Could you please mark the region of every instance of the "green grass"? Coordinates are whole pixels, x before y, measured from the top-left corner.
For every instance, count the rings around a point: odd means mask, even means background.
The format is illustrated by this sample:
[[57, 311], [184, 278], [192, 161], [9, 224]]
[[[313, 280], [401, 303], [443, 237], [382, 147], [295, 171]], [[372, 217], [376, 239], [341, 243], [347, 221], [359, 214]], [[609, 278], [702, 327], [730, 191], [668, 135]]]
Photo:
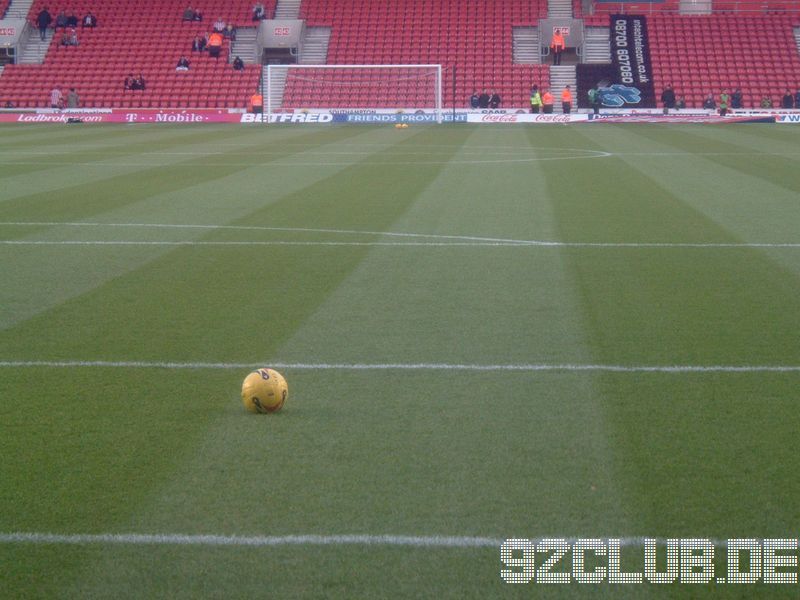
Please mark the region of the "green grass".
[[[350, 535], [517, 537], [796, 537], [800, 521], [797, 394], [800, 372], [723, 372], [485, 371], [442, 369], [318, 369], [319, 364], [800, 366], [800, 248], [744, 245], [800, 242], [798, 130], [769, 125], [669, 126], [591, 124], [579, 126], [297, 127], [131, 126], [4, 126], [0, 167], [0, 318], [0, 532], [69, 534]], [[796, 597], [795, 586], [560, 586], [508, 586], [500, 578], [499, 548], [300, 544], [263, 547], [0, 542], [0, 597], [476, 597], [697, 595]], [[63, 361], [284, 365], [291, 395], [282, 413], [252, 416], [240, 406], [239, 386], [250, 367], [177, 369], [168, 367], [54, 366]], [[475, 237], [618, 245], [485, 245]], [[623, 551], [625, 569], [641, 569], [641, 546]], [[715, 244], [719, 246], [620, 246], [626, 244]], [[10, 361], [39, 361], [43, 366], [7, 366]]]

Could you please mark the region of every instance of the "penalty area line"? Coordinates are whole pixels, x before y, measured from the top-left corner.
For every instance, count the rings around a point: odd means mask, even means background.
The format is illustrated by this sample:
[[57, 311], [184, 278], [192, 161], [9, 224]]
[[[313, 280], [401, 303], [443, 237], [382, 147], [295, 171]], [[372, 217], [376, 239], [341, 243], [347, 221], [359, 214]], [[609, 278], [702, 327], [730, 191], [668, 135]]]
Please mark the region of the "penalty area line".
[[33, 367], [56, 368], [126, 368], [179, 370], [184, 369], [208, 369], [215, 370], [238, 369], [254, 369], [266, 365], [275, 368], [291, 370], [389, 371], [450, 371], [499, 372], [607, 372], [630, 373], [753, 373], [764, 372], [785, 373], [800, 372], [800, 365], [624, 365], [602, 364], [469, 364], [447, 363], [298, 363], [265, 361], [261, 364], [249, 363], [202, 362], [121, 361], [92, 360], [84, 361], [71, 360], [59, 361], [31, 360], [0, 360], [0, 368], [18, 368]]

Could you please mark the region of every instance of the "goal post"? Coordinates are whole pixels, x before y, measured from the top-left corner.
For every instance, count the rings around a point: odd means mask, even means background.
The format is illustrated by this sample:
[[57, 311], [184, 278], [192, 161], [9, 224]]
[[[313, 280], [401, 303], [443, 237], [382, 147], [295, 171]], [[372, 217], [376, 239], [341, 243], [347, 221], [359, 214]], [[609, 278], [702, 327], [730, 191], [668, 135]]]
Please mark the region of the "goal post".
[[264, 99], [265, 120], [270, 120], [272, 113], [302, 110], [367, 110], [375, 109], [408, 110], [422, 110], [434, 114], [437, 123], [443, 123], [442, 82], [442, 66], [438, 64], [327, 65], [267, 65], [266, 74], [262, 81], [262, 92]]

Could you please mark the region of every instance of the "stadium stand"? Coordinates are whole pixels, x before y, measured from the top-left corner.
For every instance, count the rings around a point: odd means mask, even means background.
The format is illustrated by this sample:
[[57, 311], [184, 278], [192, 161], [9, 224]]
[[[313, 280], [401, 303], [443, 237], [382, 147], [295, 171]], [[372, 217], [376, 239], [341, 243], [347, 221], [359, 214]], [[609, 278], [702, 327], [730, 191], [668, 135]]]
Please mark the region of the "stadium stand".
[[[220, 60], [191, 51], [191, 39], [199, 32], [208, 32], [218, 16], [239, 26], [251, 26], [252, 0], [197, 0], [190, 3], [205, 15], [202, 23], [181, 21], [186, 0], [76, 0], [72, 2], [35, 0], [27, 16], [32, 21], [45, 4], [55, 16], [64, 7], [81, 17], [89, 10], [98, 17], [98, 29], [78, 29], [79, 47], [61, 47], [56, 35], [42, 65], [8, 65], [0, 78], [0, 99], [22, 107], [47, 107], [52, 87], [76, 88], [85, 107], [178, 108], [242, 107], [260, 79], [260, 66], [250, 65], [237, 73], [226, 63], [227, 45]], [[362, 0], [302, 0], [300, 17], [310, 26], [331, 27], [327, 64], [441, 64], [444, 69], [444, 107], [466, 106], [473, 91], [497, 91], [503, 99], [502, 107], [528, 107], [530, 85], [549, 86], [550, 66], [512, 63], [512, 27], [533, 25], [547, 14], [547, 0], [508, 0], [493, 2], [474, 0], [399, 0], [373, 2], [366, 11]], [[792, 28], [800, 26], [797, 2], [782, 0], [713, 0], [714, 15], [680, 15], [680, 0], [666, 0], [661, 3], [594, 3], [592, 15], [583, 15], [587, 26], [609, 26], [609, 15], [617, 11], [648, 14], [651, 54], [657, 96], [669, 82], [691, 107], [698, 107], [707, 94], [742, 88], [746, 107], [756, 106], [766, 94], [776, 105], [785, 89], [797, 90], [800, 83], [800, 59]], [[431, 81], [423, 81], [400, 92], [391, 82], [392, 72], [346, 77], [336, 85], [322, 85], [323, 72], [306, 71], [302, 77], [287, 79], [284, 106], [371, 107], [412, 107], [430, 104]], [[122, 92], [125, 76], [142, 72], [147, 82], [146, 91]], [[189, 72], [175, 72], [175, 63], [182, 54], [191, 59]], [[574, 15], [582, 16], [583, 0], [572, 0]], [[268, 14], [275, 11], [275, 0], [267, 3]]]
[[[79, 47], [63, 47], [59, 45], [60, 33], [53, 38], [43, 65], [8, 65], [0, 78], [0, 93], [3, 101], [10, 100], [20, 107], [43, 107], [48, 105], [49, 92], [55, 85], [63, 88], [76, 87], [84, 107], [184, 107], [188, 108], [243, 106], [260, 79], [260, 65], [249, 65], [242, 71], [234, 71], [226, 61], [228, 41], [221, 58], [216, 60], [203, 53], [191, 53], [191, 41], [197, 33], [210, 31], [214, 21], [219, 17], [238, 26], [251, 26], [251, 0], [195, 0], [190, 3], [205, 16], [203, 22], [184, 22], [180, 19], [187, 4], [184, 0], [111, 0], [100, 2], [96, 0], [78, 0], [68, 3], [36, 0], [28, 13], [29, 21], [46, 5], [54, 16], [63, 8], [73, 11], [80, 18], [90, 10], [98, 17], [98, 27], [94, 29], [78, 29]], [[123, 81], [130, 72], [137, 76], [141, 71], [146, 81], [146, 90], [123, 92]], [[191, 59], [191, 71], [175, 73], [175, 65], [181, 54]], [[274, 1], [266, 8], [271, 13], [274, 9]]]
[[793, 34], [793, 26], [800, 20], [797, 15], [724, 14], [703, 16], [683, 16], [661, 14], [648, 19], [654, 80], [658, 96], [665, 85], [672, 83], [678, 95], [685, 95], [689, 107], [699, 107], [707, 94], [712, 92], [717, 99], [721, 90], [741, 88], [745, 99], [745, 107], [757, 106], [763, 96], [769, 96], [778, 107], [780, 98], [785, 89], [797, 90], [800, 83], [800, 57]]
[[[480, 2], [472, 0], [398, 0], [372, 3], [367, 11], [362, 0], [304, 0], [301, 6], [301, 16], [311, 26], [325, 26], [333, 28], [328, 50], [328, 64], [441, 64], [444, 70], [444, 103], [446, 107], [467, 105], [469, 97], [474, 90], [495, 90], [501, 95], [504, 107], [529, 106], [528, 92], [532, 84], [549, 85], [549, 68], [545, 65], [512, 64], [512, 26], [534, 24], [547, 13], [547, 0], [507, 0], [503, 2]], [[323, 87], [324, 97], [316, 99], [316, 103], [333, 107], [364, 106], [363, 92], [354, 86]], [[296, 87], [289, 79], [284, 102], [298, 105], [311, 104], [306, 88]], [[374, 107], [396, 107], [398, 102], [390, 88], [373, 100]], [[409, 98], [412, 107], [424, 104], [424, 98]], [[452, 67], [456, 69], [455, 95], [452, 91]]]

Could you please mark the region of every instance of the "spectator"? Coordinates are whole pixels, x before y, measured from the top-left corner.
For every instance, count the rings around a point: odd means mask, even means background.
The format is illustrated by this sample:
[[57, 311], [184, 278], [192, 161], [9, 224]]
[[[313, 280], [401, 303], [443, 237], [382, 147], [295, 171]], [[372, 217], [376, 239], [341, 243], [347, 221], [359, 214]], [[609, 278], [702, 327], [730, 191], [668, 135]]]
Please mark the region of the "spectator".
[[202, 13], [198, 10], [197, 9], [194, 13], [193, 21], [197, 22], [201, 22], [203, 21], [203, 17]]
[[144, 91], [146, 87], [146, 83], [142, 73], [140, 71], [138, 78], [134, 79], [133, 85], [134, 85], [133, 89], [140, 90]]
[[15, 106], [14, 103], [10, 100], [9, 100], [5, 102], [4, 107], [4, 108], [8, 109], [12, 109], [16, 107]]
[[215, 31], [209, 36], [208, 43], [208, 47], [209, 55], [216, 58], [220, 56], [223, 44], [223, 37], [221, 33]]
[[478, 91], [473, 91], [473, 92], [470, 98], [470, 108], [475, 109], [479, 108], [479, 96], [477, 92]]
[[73, 28], [68, 29], [70, 30], [64, 32], [61, 39], [61, 45], [66, 47], [71, 46], [78, 46], [79, 44], [76, 30]]
[[770, 96], [763, 96], [760, 105], [761, 108], [770, 108], [768, 109], [774, 108], [773, 102]]
[[570, 85], [566, 85], [561, 95], [562, 105], [562, 112], [565, 114], [570, 114], [572, 105], [572, 95]]
[[681, 97], [677, 100], [676, 105], [676, 109], [685, 109], [686, 107], [686, 102], [684, 97]]
[[82, 28], [95, 28], [97, 25], [97, 17], [90, 12], [88, 12], [85, 16], [82, 21]]
[[731, 96], [731, 109], [740, 109], [744, 108], [743, 105], [743, 95], [740, 89], [737, 87]]
[[676, 100], [674, 91], [671, 84], [668, 84], [663, 91], [661, 96], [661, 100], [663, 105], [663, 110], [664, 114], [668, 114], [669, 110], [675, 108], [675, 104]]
[[226, 23], [222, 17], [218, 17], [217, 21], [214, 22], [213, 27], [213, 31], [221, 33], [225, 30], [226, 26]]
[[124, 91], [137, 89], [134, 86], [136, 80], [131, 72], [125, 79], [123, 86]]
[[239, 71], [244, 70], [244, 64], [242, 59], [238, 56], [236, 56], [233, 61], [232, 64], [233, 69]]
[[587, 93], [589, 100], [593, 110], [593, 115], [598, 115], [600, 110], [601, 100], [602, 102], [601, 95], [599, 88], [599, 84], [596, 84], [595, 87], [591, 88]]
[[561, 56], [565, 48], [565, 40], [563, 36], [561, 28], [555, 28], [552, 35], [550, 48], [553, 56], [553, 65], [557, 66], [561, 64]]
[[182, 20], [185, 21], [193, 21], [195, 20], [195, 16], [196, 14], [194, 10], [191, 6], [187, 6], [183, 13]]
[[479, 96], [479, 108], [480, 108], [484, 109], [489, 107], [490, 97], [490, 95], [484, 90]]
[[542, 100], [541, 95], [539, 91], [538, 86], [534, 85], [531, 89], [530, 94], [531, 114], [537, 114], [541, 111]]
[[727, 90], [723, 90], [720, 96], [720, 112], [719, 110], [720, 116], [724, 117], [727, 113], [729, 104], [729, 96]]
[[75, 16], [74, 11], [72, 11], [67, 17], [67, 27], [73, 28], [77, 28], [78, 26], [78, 19], [76, 15]]
[[785, 109], [790, 109], [794, 108], [794, 97], [789, 89], [786, 89], [785, 93], [782, 99], [781, 107]]
[[50, 94], [50, 106], [55, 109], [63, 107], [63, 96], [61, 91], [58, 87], [54, 87]]
[[499, 108], [501, 104], [501, 98], [499, 94], [495, 91], [493, 91], [490, 97], [489, 106], [490, 108], [495, 109]]
[[206, 40], [204, 36], [199, 34], [195, 36], [195, 37], [192, 43], [192, 52], [203, 52], [206, 48]]
[[235, 41], [236, 37], [236, 29], [232, 23], [228, 23], [225, 28], [222, 32], [224, 37], [231, 40], [231, 41]]
[[60, 27], [66, 30], [67, 24], [67, 16], [63, 10], [57, 14], [55, 22], [55, 31]]
[[252, 21], [258, 21], [266, 19], [266, 14], [264, 6], [261, 2], [257, 2], [253, 7], [252, 12]]
[[46, 39], [47, 29], [53, 21], [51, 14], [48, 12], [48, 8], [46, 6], [38, 13], [36, 21], [39, 31], [40, 36], [40, 40], [43, 41]]
[[70, 89], [67, 96], [67, 107], [71, 109], [75, 109], [79, 107], [79, 97], [74, 87]]
[[705, 99], [703, 103], [703, 108], [712, 110], [716, 109], [716, 104], [714, 99], [713, 94], [709, 93]]
[[800, 108], [800, 89], [798, 89], [795, 95], [795, 106], [796, 108]]
[[554, 101], [554, 97], [549, 89], [545, 89], [541, 96], [542, 100], [543, 113], [548, 114], [553, 113]]
[[181, 56], [177, 63], [175, 71], [188, 71], [190, 67], [189, 60], [185, 56]]

